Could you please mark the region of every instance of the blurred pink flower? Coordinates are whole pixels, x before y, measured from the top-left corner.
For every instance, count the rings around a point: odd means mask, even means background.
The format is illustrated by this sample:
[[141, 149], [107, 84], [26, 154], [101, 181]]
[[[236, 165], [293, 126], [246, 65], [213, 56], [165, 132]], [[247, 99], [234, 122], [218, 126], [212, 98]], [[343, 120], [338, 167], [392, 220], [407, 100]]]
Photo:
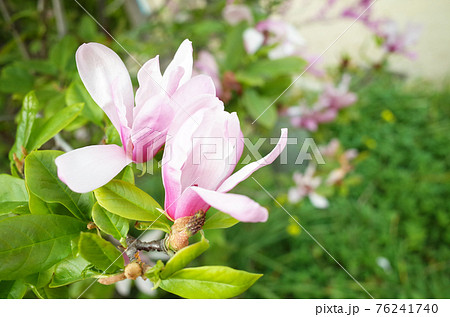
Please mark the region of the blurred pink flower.
[[296, 185], [296, 186], [289, 189], [288, 194], [288, 200], [292, 203], [296, 203], [302, 200], [303, 198], [308, 197], [312, 205], [318, 208], [323, 209], [328, 207], [329, 203], [327, 199], [323, 196], [318, 194], [316, 190], [321, 184], [322, 181], [320, 177], [314, 177], [314, 175], [317, 167], [313, 164], [309, 164], [304, 174], [297, 172], [293, 173], [293, 179]]
[[[114, 144], [104, 145], [93, 145], [71, 151], [58, 157], [55, 162], [58, 169], [58, 176], [71, 190], [81, 193], [91, 191], [106, 184], [113, 178], [127, 165], [132, 162], [140, 163], [151, 159], [158, 151], [165, 142], [168, 130], [175, 117], [182, 116], [191, 111], [186, 104], [186, 100], [195, 100], [204, 95], [215, 95], [215, 89], [212, 81], [208, 76], [200, 75], [191, 79], [192, 67], [192, 43], [186, 39], [181, 45], [163, 75], [161, 75], [158, 56], [150, 60], [142, 66], [138, 73], [139, 87], [134, 98], [132, 83], [126, 67], [118, 55], [105, 46], [97, 43], [82, 44], [77, 51], [76, 56], [77, 67], [81, 78], [88, 92], [109, 118], [121, 137], [122, 147]], [[182, 110], [179, 105], [184, 105]]]
[[396, 21], [388, 20], [378, 26], [376, 32], [379, 37], [382, 38], [383, 42], [382, 46], [387, 52], [391, 53], [395, 53], [404, 55], [410, 58], [414, 58], [416, 55], [415, 53], [410, 51], [411, 46], [415, 44], [419, 39], [422, 28], [420, 25], [408, 23], [402, 33]]
[[197, 60], [194, 63], [194, 71], [193, 69], [194, 74], [203, 74], [207, 75], [211, 77], [214, 83], [216, 90], [216, 94], [219, 99], [222, 94], [222, 84], [220, 78], [219, 68], [217, 63], [213, 55], [207, 51], [203, 50], [199, 52]]
[[353, 104], [357, 101], [357, 97], [355, 93], [349, 92], [349, 87], [351, 79], [350, 75], [344, 74], [338, 86], [334, 86], [330, 84], [327, 84], [323, 93], [320, 97], [318, 103], [326, 107], [333, 109], [338, 110], [342, 108], [347, 107]]
[[263, 45], [276, 46], [268, 52], [269, 59], [277, 59], [298, 54], [299, 50], [304, 47], [305, 41], [303, 38], [294, 26], [284, 21], [271, 19], [267, 19], [258, 23], [255, 28], [248, 29], [244, 34], [244, 45], [248, 53], [252, 54], [258, 50]]
[[249, 24], [253, 23], [253, 16], [251, 11], [248, 6], [244, 5], [234, 4], [227, 4], [224, 9], [222, 13], [224, 19], [231, 25], [236, 25], [243, 21], [247, 21]]
[[310, 131], [316, 131], [320, 123], [324, 123], [333, 121], [337, 117], [338, 111], [342, 108], [350, 106], [357, 100], [357, 96], [348, 90], [351, 78], [347, 74], [343, 76], [341, 81], [337, 87], [327, 84], [323, 92], [316, 103], [311, 107], [304, 104], [288, 108], [285, 114], [292, 119], [290, 119], [293, 126], [304, 128]]
[[[165, 191], [165, 209], [168, 216], [174, 220], [182, 217], [191, 216], [200, 210], [207, 211], [211, 206], [230, 215], [238, 220], [246, 222], [263, 222], [267, 220], [268, 210], [246, 196], [228, 192], [258, 169], [272, 163], [280, 154], [286, 145], [287, 139], [287, 129], [282, 129], [280, 140], [273, 150], [266, 157], [245, 166], [236, 173], [232, 174], [242, 154], [244, 146], [243, 138], [237, 114], [223, 111], [223, 104], [215, 110], [201, 110], [194, 113], [194, 118], [200, 125], [187, 121], [181, 125], [178, 133], [166, 143], [163, 159], [162, 172]], [[204, 102], [222, 104], [217, 98], [207, 97]]]

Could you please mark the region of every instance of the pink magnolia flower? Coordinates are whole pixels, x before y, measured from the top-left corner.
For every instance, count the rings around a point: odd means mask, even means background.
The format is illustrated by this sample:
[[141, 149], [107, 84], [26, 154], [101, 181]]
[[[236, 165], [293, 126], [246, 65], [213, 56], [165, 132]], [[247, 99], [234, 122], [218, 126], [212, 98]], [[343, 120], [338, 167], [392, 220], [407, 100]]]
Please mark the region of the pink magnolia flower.
[[186, 113], [192, 112], [188, 105], [195, 105], [194, 101], [188, 104], [184, 100], [196, 100], [205, 95], [215, 95], [215, 89], [211, 79], [206, 76], [202, 75], [191, 78], [192, 70], [192, 43], [186, 39], [181, 45], [163, 75], [160, 71], [158, 56], [146, 62], [138, 72], [139, 87], [134, 98], [132, 83], [126, 67], [118, 55], [105, 46], [97, 43], [90, 43], [81, 45], [76, 54], [77, 67], [81, 78], [86, 88], [94, 100], [102, 109], [109, 118], [121, 137], [122, 146], [112, 144], [108, 145], [92, 145], [69, 152], [58, 157], [55, 162], [58, 169], [58, 176], [73, 191], [82, 193], [91, 191], [106, 184], [113, 178], [127, 165], [132, 162], [142, 163], [152, 158], [164, 144], [169, 127], [174, 118], [179, 116], [186, 117]]
[[294, 126], [304, 128], [310, 131], [316, 131], [320, 123], [332, 122], [337, 116], [339, 110], [345, 107], [352, 105], [357, 99], [357, 95], [349, 91], [349, 86], [351, 78], [349, 75], [345, 74], [337, 87], [327, 84], [323, 92], [316, 103], [311, 107], [304, 104], [288, 108], [286, 112], [287, 116], [291, 118], [291, 124]]
[[[238, 220], [246, 222], [263, 222], [267, 220], [268, 210], [246, 196], [228, 192], [258, 169], [272, 163], [280, 154], [286, 145], [287, 139], [287, 129], [282, 129], [280, 140], [273, 150], [265, 157], [244, 167], [232, 175], [232, 173], [243, 152], [244, 144], [237, 113], [229, 113], [218, 108], [215, 110], [201, 110], [195, 113], [194, 118], [200, 125], [187, 121], [181, 126], [178, 133], [166, 143], [163, 159], [162, 172], [165, 191], [165, 210], [168, 216], [174, 220], [182, 217], [191, 216], [200, 210], [207, 211], [211, 206], [230, 215]], [[219, 102], [210, 98], [208, 102]]]
[[253, 16], [251, 11], [248, 6], [244, 5], [234, 4], [227, 4], [224, 9], [222, 13], [224, 19], [231, 25], [236, 25], [243, 21], [247, 21], [249, 24], [253, 23]]
[[401, 31], [397, 23], [391, 20], [388, 20], [377, 27], [376, 33], [384, 40], [382, 45], [385, 50], [390, 53], [395, 53], [404, 55], [410, 58], [414, 58], [416, 56], [413, 52], [409, 51], [410, 47], [418, 41], [421, 31], [421, 26], [414, 24], [410, 23], [405, 27], [404, 31]]
[[340, 83], [336, 86], [330, 85], [332, 84], [327, 84], [323, 93], [320, 97], [318, 102], [322, 105], [328, 107], [332, 109], [338, 110], [342, 108], [347, 107], [351, 105], [357, 101], [357, 97], [355, 93], [349, 92], [349, 87], [351, 79], [350, 75], [344, 74], [342, 78]]
[[296, 186], [289, 189], [288, 194], [288, 200], [292, 203], [296, 203], [302, 200], [303, 198], [308, 197], [312, 205], [318, 208], [323, 209], [328, 207], [329, 203], [327, 199], [323, 196], [318, 194], [315, 190], [322, 184], [322, 179], [319, 177], [314, 177], [314, 175], [317, 167], [313, 164], [309, 164], [304, 174], [298, 172], [294, 172], [293, 179], [296, 185]]
[[268, 19], [258, 23], [255, 28], [250, 28], [244, 32], [244, 46], [249, 54], [253, 54], [255, 52], [263, 45], [275, 45], [275, 47], [269, 51], [268, 55], [270, 59], [276, 59], [296, 55], [301, 48], [305, 45], [305, 41], [294, 26], [281, 20]]
[[324, 123], [333, 121], [337, 115], [337, 110], [326, 106], [325, 104], [316, 103], [314, 106], [310, 107], [304, 104], [298, 106], [290, 107], [287, 111], [287, 115], [291, 118], [290, 120], [292, 125], [297, 127], [306, 129], [310, 131], [316, 131], [320, 123]]
[[207, 75], [211, 77], [214, 83], [216, 89], [216, 93], [219, 98], [222, 94], [222, 84], [220, 78], [219, 68], [217, 63], [213, 55], [207, 51], [203, 50], [199, 52], [197, 60], [194, 63], [194, 74], [203, 74]]

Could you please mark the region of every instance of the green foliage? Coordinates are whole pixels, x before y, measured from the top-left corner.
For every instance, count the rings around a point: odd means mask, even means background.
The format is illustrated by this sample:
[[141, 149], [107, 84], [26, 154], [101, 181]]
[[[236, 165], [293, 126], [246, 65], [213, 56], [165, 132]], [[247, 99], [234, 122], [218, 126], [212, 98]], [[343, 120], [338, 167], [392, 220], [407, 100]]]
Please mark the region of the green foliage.
[[57, 169], [54, 161], [57, 157], [64, 153], [59, 151], [35, 151], [26, 157], [25, 162], [25, 175], [27, 186], [30, 192], [42, 200], [48, 203], [60, 203], [70, 211], [76, 218], [83, 220], [87, 220], [91, 209], [91, 205], [88, 194], [80, 194], [72, 192], [57, 176]]
[[106, 185], [94, 191], [95, 195], [100, 206], [112, 213], [128, 219], [141, 221], [158, 222], [160, 226], [165, 226], [170, 227], [169, 223], [160, 205], [149, 195], [134, 185], [124, 181], [118, 180], [113, 180]]
[[0, 215], [11, 213], [23, 213], [28, 211], [28, 195], [26, 190], [25, 183], [22, 179], [18, 178], [5, 174], [0, 174]]
[[2, 232], [0, 239], [0, 261], [2, 265], [0, 269], [0, 279], [19, 279], [31, 274], [43, 271], [48, 269], [66, 257], [71, 253], [70, 241], [77, 236], [84, 229], [85, 225], [78, 220], [69, 217], [57, 215], [24, 215], [4, 219], [0, 221], [0, 232]]
[[162, 280], [159, 286], [163, 289], [170, 292], [186, 298], [230, 298], [238, 295], [245, 291], [257, 281], [263, 275], [250, 273], [243, 271], [235, 270], [227, 267], [215, 266], [200, 267], [183, 269], [171, 275], [169, 278]]
[[74, 258], [73, 257], [69, 257], [57, 265], [52, 279], [48, 287], [52, 288], [64, 286], [70, 284], [95, 276], [96, 272], [89, 270], [90, 262], [79, 256]]
[[203, 229], [222, 229], [231, 227], [238, 223], [239, 223], [239, 221], [229, 215], [219, 211], [214, 212], [210, 209], [206, 214], [206, 218], [205, 223], [203, 227]]
[[183, 268], [193, 260], [203, 253], [209, 248], [209, 243], [202, 234], [202, 237], [200, 241], [184, 248], [179, 251], [167, 262], [165, 267], [161, 275], [161, 279], [166, 279], [176, 272]]
[[97, 268], [108, 273], [113, 273], [124, 267], [124, 260], [120, 252], [110, 243], [106, 241], [99, 236], [95, 234], [91, 233], [82, 233], [80, 237], [78, 246], [79, 250], [79, 254], [86, 260], [93, 264]]
[[92, 219], [99, 229], [106, 233], [111, 235], [118, 240], [126, 239], [128, 233], [129, 227], [129, 222], [128, 220], [117, 215], [109, 212], [96, 203], [92, 210]]
[[0, 281], [0, 299], [22, 299], [25, 294], [27, 290], [27, 286], [23, 281], [19, 280], [6, 280], [4, 281]]

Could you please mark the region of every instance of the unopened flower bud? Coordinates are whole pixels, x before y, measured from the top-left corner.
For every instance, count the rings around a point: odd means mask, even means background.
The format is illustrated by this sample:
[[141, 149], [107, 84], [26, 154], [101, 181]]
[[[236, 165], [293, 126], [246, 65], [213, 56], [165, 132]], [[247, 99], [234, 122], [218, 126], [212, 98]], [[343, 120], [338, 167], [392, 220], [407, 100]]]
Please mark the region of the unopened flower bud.
[[171, 228], [171, 231], [166, 241], [166, 248], [169, 250], [178, 251], [185, 247], [189, 244], [189, 238], [197, 233], [203, 227], [205, 220], [205, 212], [200, 210], [192, 216], [184, 217], [176, 219], [174, 223]]
[[142, 269], [140, 265], [136, 262], [132, 262], [125, 267], [125, 269], [124, 273], [126, 278], [129, 279], [135, 280], [137, 278], [142, 275]]

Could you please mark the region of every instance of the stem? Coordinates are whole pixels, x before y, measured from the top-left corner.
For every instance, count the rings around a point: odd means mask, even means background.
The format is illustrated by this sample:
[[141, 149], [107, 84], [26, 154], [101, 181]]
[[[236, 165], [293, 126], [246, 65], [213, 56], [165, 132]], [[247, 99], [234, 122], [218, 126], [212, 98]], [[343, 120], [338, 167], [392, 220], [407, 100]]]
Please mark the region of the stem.
[[167, 251], [165, 247], [165, 238], [148, 242], [142, 241], [138, 239], [136, 239], [130, 236], [128, 236], [126, 240], [126, 242], [128, 246], [126, 250], [126, 253], [130, 260], [133, 259], [138, 251], [155, 251], [167, 253]]
[[59, 38], [60, 38], [64, 37], [67, 33], [67, 28], [65, 18], [64, 9], [63, 5], [60, 0], [54, 0], [52, 1], [53, 5], [53, 9], [55, 16], [56, 20], [56, 24]]

